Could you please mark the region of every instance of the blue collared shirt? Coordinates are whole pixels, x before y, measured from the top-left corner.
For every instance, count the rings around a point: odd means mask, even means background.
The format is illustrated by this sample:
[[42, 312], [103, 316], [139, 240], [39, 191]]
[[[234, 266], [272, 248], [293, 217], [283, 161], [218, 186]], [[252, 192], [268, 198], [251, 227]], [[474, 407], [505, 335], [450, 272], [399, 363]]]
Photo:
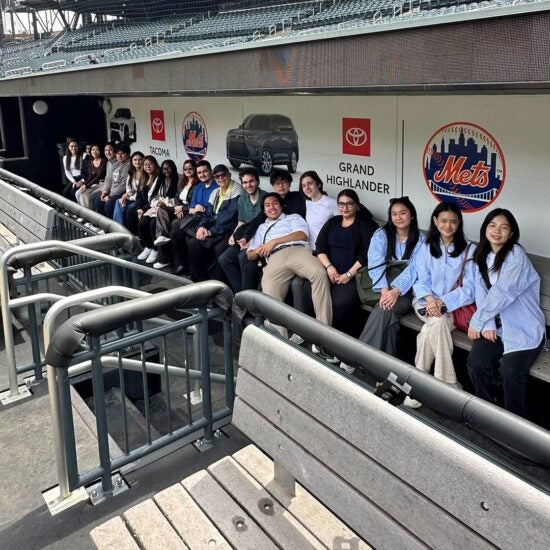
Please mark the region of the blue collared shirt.
[[[374, 283], [373, 290], [379, 292], [384, 288], [390, 288], [385, 274], [387, 265], [385, 264], [387, 248], [388, 244], [386, 231], [382, 227], [373, 234], [368, 251], [368, 260], [369, 272], [371, 279]], [[416, 258], [425, 239], [424, 235], [420, 234], [419, 239], [413, 251], [409, 260], [403, 260], [407, 261], [407, 265], [400, 275], [393, 280], [391, 284], [391, 288], [399, 288], [401, 296], [406, 294], [412, 287], [416, 279]], [[396, 236], [396, 246], [395, 248], [396, 260], [402, 260], [406, 250], [407, 242], [401, 243]]]
[[467, 252], [470, 260], [476, 248], [472, 243], [457, 257], [451, 257], [450, 253], [454, 250], [454, 244], [450, 243], [448, 251], [440, 240], [442, 254], [438, 259], [431, 255], [429, 244], [423, 243], [416, 259], [417, 280], [413, 286], [414, 295], [418, 298], [420, 304], [425, 306], [425, 297], [431, 295], [443, 301], [449, 313], [460, 307], [474, 302], [473, 270], [474, 266], [474, 261], [466, 261], [463, 280], [463, 286], [454, 288], [458, 278]]
[[[502, 327], [500, 331], [505, 353], [536, 348], [541, 342], [545, 332], [545, 318], [540, 306], [540, 278], [523, 249], [519, 245], [515, 245], [507, 255], [497, 277], [493, 277], [491, 272], [492, 287], [488, 290], [476, 264], [473, 273], [477, 310], [470, 322], [470, 328], [480, 332], [496, 329], [495, 315], [500, 315]], [[492, 267], [494, 260], [494, 255], [490, 254], [487, 259], [487, 265]]]

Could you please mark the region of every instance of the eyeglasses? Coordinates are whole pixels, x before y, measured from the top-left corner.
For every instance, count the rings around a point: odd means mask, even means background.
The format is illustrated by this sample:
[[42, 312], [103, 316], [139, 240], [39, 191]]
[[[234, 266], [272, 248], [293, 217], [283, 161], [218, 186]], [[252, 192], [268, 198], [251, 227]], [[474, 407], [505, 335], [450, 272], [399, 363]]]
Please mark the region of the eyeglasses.
[[218, 174], [214, 174], [214, 178], [217, 179], [227, 179], [229, 176], [229, 174], [225, 173], [216, 173]]
[[345, 202], [339, 201], [338, 200], [337, 205], [338, 207], [343, 209], [348, 208], [350, 208], [356, 204], [354, 201]]
[[272, 184], [274, 188], [276, 186], [286, 185], [290, 185], [290, 182], [283, 180], [277, 180]]
[[193, 171], [194, 169], [194, 167], [189, 165], [190, 166], [186, 166], [182, 169], [184, 169], [184, 171]]

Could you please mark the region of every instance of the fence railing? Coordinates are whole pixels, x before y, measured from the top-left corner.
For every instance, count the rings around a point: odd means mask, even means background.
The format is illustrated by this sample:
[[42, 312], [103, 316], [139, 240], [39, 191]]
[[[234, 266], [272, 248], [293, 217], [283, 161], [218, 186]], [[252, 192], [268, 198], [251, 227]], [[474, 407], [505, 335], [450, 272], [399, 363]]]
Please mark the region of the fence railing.
[[283, 326], [315, 345], [321, 346], [347, 364], [362, 367], [387, 387], [387, 396], [402, 394], [406, 385], [414, 390], [414, 397], [432, 409], [457, 422], [465, 424], [473, 430], [498, 443], [504, 448], [547, 468], [550, 466], [550, 433], [534, 424], [486, 401], [442, 383], [434, 377], [415, 368], [381, 351], [377, 350], [310, 317], [257, 291], [247, 290], [236, 295], [235, 302], [244, 318], [248, 311], [258, 325], [263, 325], [263, 320], [267, 319], [273, 324]]
[[[40, 291], [39, 283], [63, 278], [77, 286], [76, 290], [93, 289], [114, 285], [135, 288], [139, 286], [135, 277], [140, 273], [161, 278], [175, 282], [180, 285], [188, 283], [186, 279], [167, 273], [159, 273], [151, 268], [94, 249], [107, 250], [111, 252], [132, 237], [124, 234], [107, 234], [71, 242], [49, 241], [17, 246], [7, 251], [0, 259], [0, 302], [6, 349], [6, 365], [9, 375], [11, 401], [19, 396], [18, 375], [32, 370], [37, 381], [42, 380], [42, 370], [45, 364], [40, 342], [40, 324], [37, 311], [37, 305], [55, 302], [65, 298], [64, 294]], [[12, 316], [15, 309], [27, 306], [29, 319], [28, 328], [32, 353], [31, 363], [17, 366], [12, 328]], [[10, 281], [9, 266], [13, 269], [23, 269], [23, 277], [18, 282], [25, 285], [27, 295], [19, 298], [10, 296]], [[62, 266], [43, 273], [33, 273], [32, 266], [45, 261], [54, 260], [71, 262], [74, 257], [89, 260], [76, 264]]]
[[[210, 281], [167, 291], [88, 312], [72, 317], [55, 330], [47, 349], [46, 357], [50, 387], [56, 386], [51, 393], [56, 442], [60, 491], [61, 498], [66, 498], [76, 489], [101, 479], [101, 488], [97, 489], [103, 497], [112, 496], [114, 488], [112, 478], [113, 472], [178, 440], [191, 441], [203, 436], [206, 443], [211, 442], [216, 428], [230, 421], [234, 396], [234, 384], [230, 311], [232, 300], [232, 292], [222, 283]], [[121, 404], [121, 415], [126, 444], [122, 456], [112, 457], [109, 448], [108, 425], [104, 386], [104, 369], [113, 366], [117, 369], [122, 393], [124, 393], [124, 370], [136, 370], [141, 373], [143, 384], [144, 415], [147, 429], [147, 442], [137, 448], [129, 449], [126, 402], [123, 398]], [[85, 472], [79, 472], [71, 400], [69, 372], [71, 367], [85, 368], [91, 364], [98, 444], [99, 465]], [[161, 373], [165, 381], [167, 433], [154, 438], [151, 429], [151, 412], [148, 407], [148, 383], [147, 374], [152, 372]], [[208, 320], [219, 317], [223, 320], [224, 334], [223, 365], [216, 365], [218, 372], [213, 372], [208, 340]], [[177, 425], [170, 419], [174, 406], [170, 385], [175, 377], [184, 379], [186, 388], [184, 394], [188, 420], [182, 425]], [[196, 326], [200, 371], [190, 369], [187, 329]], [[202, 406], [199, 413], [191, 409], [191, 377], [200, 377], [202, 393]], [[182, 308], [186, 312], [182, 319], [159, 324], [160, 316]], [[160, 351], [158, 360], [148, 360], [146, 354], [146, 345], [156, 341]], [[126, 354], [129, 348], [139, 350], [139, 359], [127, 359]], [[216, 393], [219, 402], [217, 408], [212, 389], [213, 384], [222, 390]], [[173, 357], [184, 357], [183, 363], [175, 364]], [[134, 330], [127, 330], [133, 324]]]

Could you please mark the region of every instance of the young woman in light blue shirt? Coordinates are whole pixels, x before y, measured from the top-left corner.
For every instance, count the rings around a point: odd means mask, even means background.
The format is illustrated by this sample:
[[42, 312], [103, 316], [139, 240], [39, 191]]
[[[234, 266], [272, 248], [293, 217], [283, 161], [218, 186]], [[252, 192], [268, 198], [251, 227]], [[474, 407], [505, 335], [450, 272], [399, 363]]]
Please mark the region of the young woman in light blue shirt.
[[[412, 286], [416, 279], [415, 258], [425, 239], [419, 230], [416, 209], [408, 197], [390, 199], [387, 223], [373, 234], [368, 251], [369, 274], [373, 282], [373, 290], [380, 294], [380, 298], [370, 315], [359, 339], [363, 342], [394, 356], [397, 354], [397, 339], [400, 318], [412, 311]], [[389, 282], [386, 274], [389, 263], [396, 260], [405, 263], [402, 272]]]
[[543, 347], [545, 339], [545, 318], [540, 306], [540, 278], [523, 249], [518, 243], [520, 232], [517, 222], [510, 211], [500, 208], [489, 212], [480, 229], [480, 242], [474, 257], [475, 269], [473, 274], [477, 309], [469, 324], [468, 337], [474, 341], [468, 360], [468, 367], [476, 395], [491, 402], [495, 401], [495, 379], [500, 374], [504, 396], [504, 408], [525, 418], [527, 414], [525, 398], [529, 370]]
[[[417, 337], [417, 351], [415, 359], [415, 367], [429, 374], [433, 365], [435, 377], [451, 385], [458, 385], [452, 358], [453, 346], [451, 332], [455, 329], [451, 313], [460, 307], [472, 303], [474, 294], [472, 276], [468, 273], [473, 270], [473, 262], [469, 260], [473, 254], [475, 248], [464, 236], [461, 211], [454, 203], [442, 202], [437, 206], [432, 214], [429, 233], [417, 256], [416, 264], [417, 280], [413, 286], [414, 296], [413, 307], [417, 316], [425, 323]], [[417, 400], [406, 397], [404, 405], [415, 408], [421, 405]], [[456, 285], [464, 265], [464, 286]]]

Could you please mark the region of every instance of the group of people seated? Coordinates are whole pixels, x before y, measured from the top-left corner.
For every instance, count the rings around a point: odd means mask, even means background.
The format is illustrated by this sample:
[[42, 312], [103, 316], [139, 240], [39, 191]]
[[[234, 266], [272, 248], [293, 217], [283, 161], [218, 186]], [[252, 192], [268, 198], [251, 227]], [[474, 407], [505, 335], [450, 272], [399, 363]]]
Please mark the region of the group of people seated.
[[[478, 246], [465, 238], [461, 210], [451, 202], [440, 202], [432, 213], [427, 234], [421, 234], [415, 206], [408, 197], [390, 199], [386, 221], [381, 228], [353, 190], [344, 188], [334, 200], [323, 191], [323, 182], [314, 170], [301, 174], [298, 191], [291, 191], [292, 175], [285, 170], [274, 169], [270, 176], [271, 191], [261, 190], [259, 172], [251, 166], [240, 170], [238, 183], [223, 163], [212, 168], [208, 161], [185, 160], [181, 177], [171, 159], [159, 163], [154, 156], [130, 151], [126, 144], [100, 146], [92, 145], [88, 156], [79, 154], [77, 141], [70, 141], [64, 161], [67, 181], [63, 194], [115, 220], [140, 237], [144, 248], [137, 258], [160, 270], [171, 265], [175, 273], [188, 276], [195, 282], [213, 278], [226, 282], [233, 290], [258, 289], [280, 301], [291, 301], [294, 307], [390, 355], [397, 356], [399, 323], [403, 316], [414, 311], [424, 324], [417, 338], [415, 366], [446, 383], [458, 385], [452, 358], [456, 314], [465, 306], [475, 303], [466, 331], [473, 343], [467, 364], [475, 394], [491, 402], [502, 395], [504, 408], [522, 416], [528, 416], [525, 402], [528, 373], [545, 343], [545, 318], [540, 306], [540, 278], [519, 242], [520, 230], [512, 212], [499, 208], [490, 211], [481, 227]], [[375, 299], [366, 323], [361, 321], [364, 311], [355, 278], [366, 273]], [[312, 350], [331, 362], [338, 361], [320, 347]], [[404, 405], [415, 408], [422, 404], [407, 396]], [[340, 367], [351, 374], [353, 368], [341, 362]], [[300, 343], [300, 335], [292, 335], [293, 341]]]

